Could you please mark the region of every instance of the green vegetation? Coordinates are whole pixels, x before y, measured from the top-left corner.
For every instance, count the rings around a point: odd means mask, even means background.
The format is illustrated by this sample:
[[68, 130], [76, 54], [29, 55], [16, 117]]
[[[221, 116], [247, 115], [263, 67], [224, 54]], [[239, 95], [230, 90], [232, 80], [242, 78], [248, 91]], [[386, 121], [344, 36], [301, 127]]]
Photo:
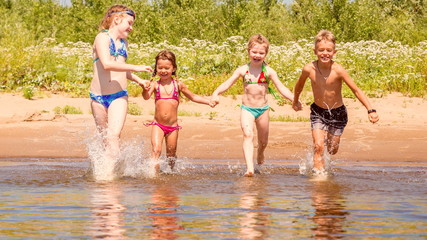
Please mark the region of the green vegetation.
[[184, 117], [182, 116], [188, 116], [186, 117], [191, 116], [200, 117], [201, 115], [201, 113], [199, 112], [190, 112], [183, 110], [179, 110], [178, 112], [178, 116]]
[[129, 103], [128, 106], [128, 114], [133, 115], [138, 115], [136, 116], [142, 115], [142, 108], [140, 107], [135, 103]]
[[[255, 33], [262, 33], [268, 37], [272, 45], [267, 61], [278, 73], [283, 83], [292, 89], [304, 64], [314, 60], [312, 38], [322, 28], [332, 30], [338, 39], [336, 61], [344, 66], [359, 86], [371, 97], [380, 97], [390, 92], [400, 92], [410, 96], [426, 96], [427, 49], [427, 0], [382, 0], [378, 1], [362, 0], [294, 0], [293, 4], [287, 5], [279, 1], [241, 0], [167, 0], [123, 0], [122, 3], [129, 6], [137, 12], [137, 20], [130, 38], [130, 54], [129, 63], [136, 63], [153, 65], [155, 56], [159, 50], [167, 48], [175, 52], [178, 58], [178, 75], [196, 94], [210, 95], [216, 87], [230, 76], [236, 67], [247, 62], [246, 43], [248, 37]], [[73, 0], [71, 7], [62, 6], [52, 0], [0, 0], [0, 48], [2, 55], [0, 62], [0, 91], [22, 91], [25, 97], [31, 100], [34, 91], [43, 90], [54, 92], [67, 92], [74, 96], [87, 96], [92, 74], [92, 42], [98, 30], [98, 25], [105, 11], [114, 2], [110, 0]], [[243, 93], [239, 82], [225, 93], [232, 95]], [[132, 84], [129, 88], [131, 96], [140, 96], [140, 87]], [[354, 97], [349, 88], [344, 88], [344, 97]], [[149, 79], [149, 74], [140, 73], [141, 78]]]
[[299, 117], [293, 117], [286, 115], [280, 115], [276, 117], [275, 116], [271, 116], [270, 118], [270, 121], [285, 122], [309, 122], [310, 120], [310, 118], [303, 117], [297, 116]]
[[53, 110], [55, 114], [81, 114], [83, 113], [80, 108], [77, 108], [73, 106], [69, 105], [65, 105], [63, 108], [56, 106]]

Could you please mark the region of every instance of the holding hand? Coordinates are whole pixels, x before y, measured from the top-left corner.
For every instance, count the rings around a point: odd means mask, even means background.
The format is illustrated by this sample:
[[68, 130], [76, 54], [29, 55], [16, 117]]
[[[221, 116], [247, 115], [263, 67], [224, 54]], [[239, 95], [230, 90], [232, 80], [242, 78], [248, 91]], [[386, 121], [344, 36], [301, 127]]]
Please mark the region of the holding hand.
[[140, 82], [138, 82], [139, 86], [141, 86], [143, 89], [148, 91], [150, 89], [151, 85], [151, 81], [147, 80], [143, 80]]
[[215, 101], [211, 99], [209, 103], [209, 106], [213, 108], [220, 102], [216, 101]]
[[302, 103], [300, 101], [296, 102], [294, 101], [292, 105], [292, 106], [295, 111], [299, 111], [302, 110]]
[[213, 95], [211, 98], [211, 102], [212, 100], [215, 104], [215, 105], [219, 104], [219, 99], [218, 95]]

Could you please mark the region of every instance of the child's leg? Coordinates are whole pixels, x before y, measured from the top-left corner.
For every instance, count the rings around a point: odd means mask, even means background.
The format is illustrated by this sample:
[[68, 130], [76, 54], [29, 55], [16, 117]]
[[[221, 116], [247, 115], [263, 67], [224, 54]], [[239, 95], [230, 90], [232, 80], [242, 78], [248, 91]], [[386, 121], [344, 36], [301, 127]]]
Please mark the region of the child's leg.
[[318, 129], [312, 129], [312, 133], [314, 148], [313, 163], [314, 161], [314, 168], [319, 170], [323, 168], [324, 168], [324, 158], [323, 160], [324, 146], [325, 136], [326, 132], [324, 130]]
[[256, 125], [258, 137], [257, 163], [259, 164], [263, 164], [264, 162], [265, 157], [264, 156], [264, 152], [266, 148], [268, 143], [269, 129], [269, 110], [266, 110], [263, 114], [256, 119]]
[[166, 144], [166, 155], [168, 159], [169, 163], [169, 166], [173, 169], [175, 165], [176, 158], [176, 154], [178, 135], [179, 131], [177, 130], [175, 130], [167, 135], [165, 138]]
[[92, 100], [91, 103], [91, 108], [92, 112], [97, 128], [100, 132], [100, 133], [105, 135], [108, 124], [108, 120], [107, 116], [108, 116], [107, 110], [103, 105], [96, 101]]
[[328, 133], [327, 144], [327, 146], [329, 154], [334, 155], [338, 152], [340, 140], [340, 136], [337, 136], [330, 133]]
[[124, 125], [127, 113], [127, 97], [120, 97], [122, 98], [115, 99], [110, 105], [108, 109], [108, 118], [107, 137], [107, 141], [109, 146], [109, 150], [107, 149], [107, 155], [110, 150], [109, 155], [116, 159], [118, 158], [120, 150], [119, 143], [120, 135]]
[[243, 150], [245, 159], [247, 166], [247, 170], [245, 174], [245, 176], [253, 176], [254, 172], [253, 154], [254, 144], [253, 146], [254, 130], [254, 123], [255, 119], [253, 115], [249, 112], [243, 109], [242, 108], [241, 115], [241, 126], [243, 133]]
[[162, 144], [164, 136], [164, 133], [162, 129], [156, 125], [154, 125], [152, 126], [151, 137], [151, 141], [152, 149], [151, 156], [151, 160], [155, 162], [155, 165], [156, 171], [160, 170], [160, 166], [158, 161], [160, 157], [162, 149]]

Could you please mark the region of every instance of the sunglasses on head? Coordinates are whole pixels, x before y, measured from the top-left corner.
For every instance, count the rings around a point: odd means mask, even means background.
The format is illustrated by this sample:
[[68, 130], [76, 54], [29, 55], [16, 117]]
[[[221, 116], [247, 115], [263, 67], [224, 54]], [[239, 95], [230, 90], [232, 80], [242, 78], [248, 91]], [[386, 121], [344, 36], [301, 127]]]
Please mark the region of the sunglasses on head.
[[125, 11], [121, 11], [115, 12], [109, 14], [110, 16], [114, 14], [123, 13], [125, 13], [133, 17], [134, 18], [136, 18], [136, 15], [134, 11], [130, 9], [129, 9]]

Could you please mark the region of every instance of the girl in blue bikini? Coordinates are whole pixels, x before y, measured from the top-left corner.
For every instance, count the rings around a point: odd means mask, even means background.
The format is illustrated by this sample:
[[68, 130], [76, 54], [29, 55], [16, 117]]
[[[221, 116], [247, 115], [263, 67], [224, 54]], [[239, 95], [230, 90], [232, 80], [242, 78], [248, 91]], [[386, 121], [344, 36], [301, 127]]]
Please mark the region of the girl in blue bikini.
[[[117, 160], [119, 153], [119, 140], [121, 131], [124, 125], [127, 112], [128, 95], [127, 90], [127, 79], [134, 81], [142, 86], [148, 85], [149, 81], [143, 80], [131, 72], [152, 72], [151, 66], [127, 64], [127, 43], [126, 39], [132, 30], [132, 26], [136, 17], [135, 13], [128, 7], [121, 5], [113, 5], [106, 13], [100, 25], [100, 33], [96, 36], [93, 47], [93, 69], [94, 73], [90, 88], [91, 107], [97, 128], [102, 134], [106, 148], [106, 153], [105, 160], [113, 163]], [[111, 172], [110, 176], [114, 176]]]
[[258, 137], [257, 164], [264, 164], [264, 151], [268, 143], [269, 125], [269, 106], [267, 102], [267, 93], [270, 91], [269, 84], [271, 80], [280, 93], [286, 98], [292, 102], [294, 97], [291, 91], [282, 84], [279, 79], [275, 70], [265, 64], [265, 59], [268, 53], [269, 45], [268, 39], [259, 33], [250, 37], [248, 44], [248, 51], [250, 63], [237, 68], [231, 77], [220, 85], [212, 94], [212, 100], [219, 104], [219, 99], [218, 95], [221, 94], [231, 87], [239, 78], [243, 78], [244, 92], [242, 97], [241, 114], [241, 126], [243, 133], [243, 150], [245, 159], [247, 166], [247, 170], [244, 176], [251, 177], [255, 174], [253, 157], [254, 147], [253, 143], [254, 133], [254, 126], [257, 129]]
[[155, 168], [156, 172], [159, 172], [160, 166], [158, 162], [161, 152], [163, 139], [165, 139], [166, 145], [166, 154], [170, 167], [173, 169], [176, 159], [176, 154], [178, 135], [178, 131], [181, 127], [178, 124], [178, 108], [180, 101], [180, 93], [182, 93], [190, 100], [197, 103], [209, 105], [213, 108], [216, 104], [208, 99], [199, 95], [194, 94], [188, 89], [184, 83], [176, 79], [176, 73], [177, 67], [176, 62], [176, 58], [173, 52], [164, 49], [163, 51], [159, 52], [155, 59], [155, 68], [153, 73], [153, 77], [157, 75], [160, 79], [157, 81], [152, 81], [148, 88], [143, 88], [143, 96], [145, 100], [149, 99], [154, 92], [155, 99], [155, 111], [154, 120], [150, 123], [144, 125], [148, 126], [152, 125], [151, 141], [152, 147], [151, 157], [155, 164]]

